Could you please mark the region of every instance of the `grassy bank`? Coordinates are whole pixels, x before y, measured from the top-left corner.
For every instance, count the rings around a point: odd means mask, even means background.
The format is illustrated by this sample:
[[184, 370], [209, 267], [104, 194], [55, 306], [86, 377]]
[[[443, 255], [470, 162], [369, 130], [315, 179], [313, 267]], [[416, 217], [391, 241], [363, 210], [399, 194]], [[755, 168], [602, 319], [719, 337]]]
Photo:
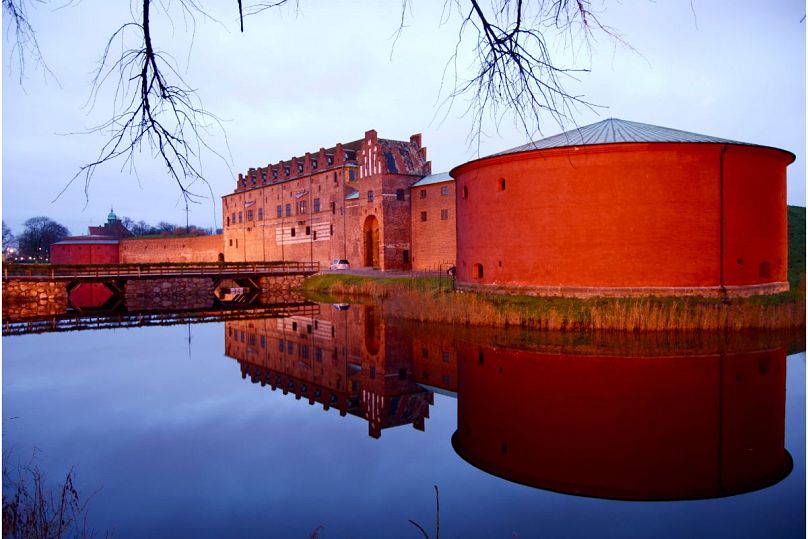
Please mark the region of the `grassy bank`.
[[786, 293], [756, 297], [727, 299], [688, 297], [680, 298], [600, 298], [584, 299], [494, 295], [451, 291], [446, 278], [376, 278], [337, 274], [316, 275], [306, 280], [303, 287], [313, 299], [325, 301], [354, 301], [362, 299], [381, 303], [389, 316], [419, 321], [502, 327], [514, 326], [535, 329], [583, 331], [596, 330], [650, 331], [776, 329], [805, 326], [805, 208], [789, 206], [788, 211], [789, 233], [789, 278], [791, 290]]

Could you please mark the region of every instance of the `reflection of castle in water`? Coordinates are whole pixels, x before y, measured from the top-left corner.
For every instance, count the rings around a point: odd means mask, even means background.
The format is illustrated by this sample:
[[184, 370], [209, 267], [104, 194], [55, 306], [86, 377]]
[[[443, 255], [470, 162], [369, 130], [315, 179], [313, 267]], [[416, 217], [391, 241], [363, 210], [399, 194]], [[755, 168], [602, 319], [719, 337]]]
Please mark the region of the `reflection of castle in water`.
[[225, 323], [225, 353], [241, 364], [242, 377], [250, 377], [251, 381], [308, 400], [309, 404], [320, 403], [324, 409], [336, 408], [342, 416], [351, 414], [368, 420], [369, 436], [379, 438], [382, 429], [411, 423], [417, 430], [424, 430], [434, 395], [416, 383], [412, 367], [412, 341], [394, 326], [382, 322], [376, 308], [368, 306], [324, 306], [318, 316], [295, 316], [283, 319]]
[[528, 337], [487, 330], [428, 326], [379, 320], [377, 308], [356, 305], [346, 310], [323, 306], [319, 315], [226, 323], [226, 354], [240, 361], [242, 376], [305, 400], [368, 420], [370, 436], [379, 437], [383, 428], [409, 424], [422, 431], [435, 391], [458, 397], [458, 421], [452, 444], [459, 455], [474, 466], [505, 479], [548, 490], [587, 496], [636, 500], [657, 500], [720, 497], [762, 488], [782, 480], [791, 471], [792, 459], [784, 447], [786, 351], [783, 338], [708, 338], [608, 337], [555, 334]]
[[549, 490], [588, 496], [636, 500], [658, 500], [718, 497], [759, 489], [780, 481], [790, 473], [793, 461], [784, 447], [786, 353], [784, 348], [683, 355], [667, 350], [620, 356], [585, 353], [515, 349], [473, 344], [459, 344], [458, 426], [452, 442], [459, 455], [476, 467], [509, 480]]

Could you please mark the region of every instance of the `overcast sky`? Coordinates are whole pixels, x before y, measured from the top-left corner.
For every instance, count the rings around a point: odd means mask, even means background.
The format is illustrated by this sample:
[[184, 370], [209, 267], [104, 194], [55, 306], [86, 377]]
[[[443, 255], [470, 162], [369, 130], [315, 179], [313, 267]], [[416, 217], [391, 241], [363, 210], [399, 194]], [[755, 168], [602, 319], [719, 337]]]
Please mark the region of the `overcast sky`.
[[[209, 198], [191, 209], [190, 222], [204, 227], [221, 226], [220, 197], [234, 190], [234, 173], [363, 137], [365, 130], [376, 129], [382, 138], [404, 139], [420, 131], [436, 173], [478, 156], [478, 149], [467, 142], [470, 124], [461, 101], [447, 115], [440, 105], [442, 74], [457, 40], [458, 18], [441, 16], [443, 1], [413, 0], [405, 31], [393, 47], [392, 37], [400, 17], [401, 0], [331, 1], [300, 0], [300, 12], [286, 8], [248, 17], [244, 34], [238, 33], [235, 1], [217, 2], [210, 13], [217, 21], [198, 19], [194, 33], [177, 13], [168, 25], [165, 17], [157, 18], [152, 36], [157, 47], [173, 54], [187, 83], [196, 89], [206, 108], [220, 118], [228, 139], [212, 132], [208, 140], [228, 161], [206, 154], [202, 164], [214, 198], [202, 187], [196, 190]], [[567, 83], [567, 90], [603, 107], [595, 111], [581, 109], [575, 119], [580, 126], [612, 117], [782, 148], [797, 154], [797, 161], [788, 167], [788, 203], [805, 206], [805, 22], [804, 1], [634, 0], [604, 3], [600, 20], [619, 31], [631, 49], [599, 36], [589, 56], [580, 53], [575, 59], [558, 47], [559, 64], [592, 70]], [[57, 196], [81, 165], [93, 160], [105, 140], [98, 135], [75, 135], [108, 119], [112, 109], [108, 94], [102, 94], [91, 111], [86, 107], [93, 71], [111, 32], [132, 18], [125, 2], [86, 0], [58, 9], [35, 4], [29, 13], [52, 78], [28, 62], [23, 83], [19, 84], [20, 67], [12, 58], [4, 23], [2, 217], [18, 234], [26, 218], [46, 214], [67, 226], [73, 234], [85, 234], [88, 225], [103, 223], [111, 206], [118, 215], [155, 224], [159, 221], [185, 223], [185, 214], [176, 185], [146, 149], [136, 157], [137, 176], [122, 161], [98, 168], [86, 201], [82, 179]], [[496, 129], [488, 127], [479, 147], [482, 156], [526, 143], [526, 133], [506, 120]], [[561, 129], [548, 118], [542, 135], [555, 135]]]

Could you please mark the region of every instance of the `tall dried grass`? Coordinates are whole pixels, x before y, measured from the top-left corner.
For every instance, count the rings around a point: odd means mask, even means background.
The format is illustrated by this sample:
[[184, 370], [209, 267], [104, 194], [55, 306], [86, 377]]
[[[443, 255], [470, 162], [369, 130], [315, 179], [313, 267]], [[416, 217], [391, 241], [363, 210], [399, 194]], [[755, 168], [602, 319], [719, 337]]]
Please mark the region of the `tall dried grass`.
[[328, 282], [318, 282], [316, 277], [306, 284], [308, 289], [324, 292], [339, 300], [369, 299], [381, 303], [388, 316], [425, 322], [437, 322], [477, 326], [514, 327], [547, 330], [578, 331], [605, 330], [638, 331], [707, 331], [757, 329], [780, 329], [805, 326], [805, 289], [793, 293], [753, 298], [722, 299], [689, 297], [681, 298], [602, 298], [584, 299], [489, 295], [470, 292], [457, 292], [449, 290], [433, 279], [378, 279], [354, 277], [340, 279], [330, 275]]

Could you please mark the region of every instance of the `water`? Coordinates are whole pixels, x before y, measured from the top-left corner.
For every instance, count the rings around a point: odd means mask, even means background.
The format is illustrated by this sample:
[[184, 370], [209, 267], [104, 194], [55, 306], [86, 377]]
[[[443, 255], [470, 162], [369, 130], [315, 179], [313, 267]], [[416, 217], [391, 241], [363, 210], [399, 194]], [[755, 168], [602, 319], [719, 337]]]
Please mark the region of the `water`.
[[804, 341], [773, 335], [736, 335], [723, 338], [542, 334], [429, 327], [383, 319], [377, 308], [321, 305], [309, 316], [170, 326], [35, 334], [3, 337], [3, 445], [9, 468], [32, 460], [54, 485], [72, 468], [79, 494], [88, 497], [89, 525], [118, 537], [307, 537], [321, 525], [320, 537], [423, 537], [408, 519], [413, 519], [435, 537], [435, 485], [439, 486], [441, 537], [805, 537], [805, 352], [786, 354], [787, 349], [804, 349]]

